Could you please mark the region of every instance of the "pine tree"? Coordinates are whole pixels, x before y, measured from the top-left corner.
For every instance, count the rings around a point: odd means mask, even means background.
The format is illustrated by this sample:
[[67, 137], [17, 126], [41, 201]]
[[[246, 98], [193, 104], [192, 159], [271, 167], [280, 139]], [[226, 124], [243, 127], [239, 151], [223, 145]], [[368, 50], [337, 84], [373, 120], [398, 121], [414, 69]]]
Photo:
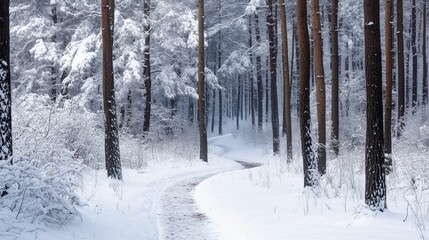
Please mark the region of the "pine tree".
[[331, 139], [332, 149], [337, 156], [339, 152], [339, 91], [339, 64], [338, 41], [338, 0], [332, 0], [331, 15], [331, 51], [332, 88], [331, 109], [331, 125], [332, 123], [331, 132]]
[[284, 124], [283, 128], [285, 132], [286, 136], [287, 161], [290, 162], [292, 161], [292, 135], [291, 112], [291, 93], [289, 69], [288, 50], [287, 27], [286, 14], [284, 0], [280, 0], [281, 29], [282, 39], [282, 52], [283, 70], [284, 92], [284, 109], [283, 114]]
[[144, 14], [146, 18], [145, 29], [145, 39], [144, 60], [144, 64], [145, 86], [146, 91], [145, 95], [146, 99], [144, 115], [144, 121], [143, 130], [144, 136], [147, 136], [150, 128], [151, 111], [152, 103], [152, 96], [151, 69], [150, 50], [151, 46], [150, 43], [151, 39], [150, 34], [150, 29], [151, 27], [149, 19], [150, 15], [150, 0], [144, 0]]
[[380, 24], [379, 9], [380, 5], [379, 0], [364, 0], [364, 7], [365, 41], [365, 71], [367, 98], [367, 118], [366, 141], [365, 164], [365, 180], [366, 184], [365, 193], [365, 203], [373, 210], [378, 210], [383, 211], [386, 207], [386, 188], [385, 179], [384, 156], [383, 114], [382, 81], [382, 70], [380, 38]]
[[396, 16], [397, 22], [397, 55], [398, 77], [398, 117], [397, 134], [398, 138], [400, 137], [403, 129], [405, 125], [404, 123], [405, 109], [406, 108], [405, 103], [405, 74], [404, 51], [404, 38], [403, 31], [404, 33], [403, 20], [403, 0], [397, 0], [397, 18]]
[[314, 57], [316, 84], [317, 91], [316, 92], [317, 103], [318, 137], [318, 150], [317, 148], [318, 170], [321, 175], [326, 174], [326, 147], [325, 149], [326, 141], [326, 111], [325, 82], [324, 77], [323, 54], [323, 47], [322, 32], [320, 18], [320, 13], [319, 0], [312, 0], [312, 19], [314, 46], [314, 52], [313, 50]]
[[200, 144], [200, 160], [207, 162], [208, 160], [207, 138], [206, 121], [205, 98], [205, 64], [204, 41], [204, 0], [199, 0], [198, 11], [198, 36], [199, 40], [198, 49], [198, 95], [199, 97], [198, 102], [199, 122]]
[[[0, 2], [0, 107], [0, 136], [1, 134], [0, 143], [1, 147], [0, 152], [0, 161], [9, 161], [12, 165], [12, 132], [11, 99], [11, 84], [10, 61], [10, 50], [9, 5], [9, 0], [4, 0]], [[0, 197], [6, 196], [7, 192], [5, 191], [0, 191]], [[8, 189], [6, 185], [4, 189]]]
[[118, 126], [117, 122], [116, 107], [114, 85], [113, 60], [113, 45], [114, 23], [115, 0], [102, 0], [102, 27], [103, 49], [103, 96], [105, 120], [105, 157], [107, 173], [108, 177], [121, 180], [122, 178], [122, 172], [120, 159], [119, 144]]
[[311, 122], [310, 113], [310, 45], [307, 18], [307, 0], [297, 0], [298, 38], [300, 54], [299, 53], [300, 67], [299, 71], [300, 75], [300, 83], [299, 92], [300, 96], [299, 101], [300, 127], [301, 137], [301, 147], [303, 159], [304, 186], [314, 186], [318, 184], [317, 171], [317, 166], [313, 154], [312, 147], [311, 130], [310, 126]]
[[269, 63], [270, 73], [271, 105], [271, 117], [273, 137], [273, 154], [277, 156], [280, 152], [279, 126], [278, 109], [277, 86], [277, 47], [275, 33], [275, 25], [276, 23], [274, 15], [274, 11], [273, 0], [267, 0], [268, 11], [267, 16], [268, 33], [269, 47]]
[[385, 143], [384, 148], [385, 146], [386, 155], [388, 156], [386, 164], [390, 166], [391, 164], [392, 142], [391, 131], [392, 109], [392, 96], [393, 74], [393, 38], [393, 4], [393, 0], [385, 0], [385, 41], [386, 63], [386, 81], [385, 104], [385, 129], [384, 136]]

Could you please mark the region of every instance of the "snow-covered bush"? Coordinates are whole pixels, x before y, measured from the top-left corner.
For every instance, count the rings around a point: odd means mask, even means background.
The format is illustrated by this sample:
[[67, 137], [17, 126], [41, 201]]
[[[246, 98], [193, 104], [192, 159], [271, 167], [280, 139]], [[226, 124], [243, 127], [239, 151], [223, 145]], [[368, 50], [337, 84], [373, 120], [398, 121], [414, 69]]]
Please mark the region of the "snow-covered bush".
[[[8, 161], [0, 161], [0, 179], [2, 179], [2, 188], [8, 193], [0, 199], [0, 207], [9, 209], [16, 214], [16, 219], [29, 218], [32, 223], [49, 223], [58, 224], [71, 219], [78, 215], [77, 206], [81, 205], [80, 199], [75, 193], [76, 189], [80, 187], [80, 174], [81, 168], [77, 162], [66, 167], [58, 163], [53, 162], [41, 164], [39, 161], [26, 158], [15, 158], [11, 166]], [[7, 185], [7, 189], [3, 188]]]
[[61, 106], [52, 106], [48, 95], [27, 94], [13, 102], [14, 157], [12, 166], [7, 161], [0, 162], [0, 191], [6, 190], [8, 194], [0, 199], [0, 208], [8, 209], [15, 214], [17, 219], [30, 219], [34, 223], [53, 223], [60, 224], [78, 215], [77, 207], [81, 205], [80, 198], [75, 194], [81, 185], [81, 173], [85, 166], [96, 168], [100, 167], [99, 157], [103, 154], [102, 135], [102, 128], [96, 123], [101, 122], [95, 114], [86, 112], [74, 105], [72, 100], [63, 101]]

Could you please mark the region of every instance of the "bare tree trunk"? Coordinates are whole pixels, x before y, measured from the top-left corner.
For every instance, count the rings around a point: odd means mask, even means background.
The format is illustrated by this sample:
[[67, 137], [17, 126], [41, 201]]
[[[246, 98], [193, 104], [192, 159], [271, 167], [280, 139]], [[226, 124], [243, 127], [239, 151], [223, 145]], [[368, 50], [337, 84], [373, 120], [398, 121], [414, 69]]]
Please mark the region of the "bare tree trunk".
[[[386, 82], [385, 105], [385, 113], [384, 146], [386, 153], [387, 157], [386, 162], [386, 166], [390, 167], [391, 165], [392, 142], [391, 131], [392, 109], [392, 96], [393, 74], [393, 67], [394, 63], [393, 54], [394, 49], [392, 36], [394, 28], [393, 23], [394, 20], [393, 15], [393, 0], [385, 0], [385, 41], [386, 63]], [[388, 171], [387, 167], [386, 169], [387, 173]]]
[[268, 9], [267, 20], [268, 28], [269, 46], [270, 70], [270, 74], [271, 82], [270, 80], [271, 96], [271, 118], [273, 138], [273, 154], [277, 156], [280, 152], [279, 126], [278, 108], [277, 89], [277, 50], [275, 32], [275, 27], [276, 21], [275, 21], [273, 5], [273, 0], [267, 0]]
[[204, 0], [199, 0], [199, 6], [198, 4], [199, 9], [198, 14], [198, 33], [199, 37], [198, 58], [198, 93], [199, 97], [198, 101], [199, 115], [199, 121], [200, 143], [200, 160], [207, 162], [208, 160], [207, 138], [206, 123], [205, 98], [205, 68], [204, 37]]
[[[11, 165], [13, 161], [12, 157], [13, 155], [12, 140], [12, 126], [11, 103], [11, 92], [10, 51], [10, 29], [9, 6], [10, 5], [9, 0], [0, 1], [0, 84], [0, 135], [2, 136], [0, 139], [0, 161], [8, 161]], [[6, 196], [8, 187], [8, 185], [4, 186], [0, 186], [0, 198]]]
[[304, 181], [304, 186], [318, 186], [317, 165], [313, 155], [312, 147], [311, 130], [310, 126], [311, 122], [310, 107], [310, 43], [308, 31], [307, 14], [307, 0], [297, 0], [298, 35], [300, 54], [300, 121], [301, 143], [303, 161]]
[[[51, 97], [51, 101], [54, 103], [56, 101], [57, 93], [57, 75], [56, 64], [53, 60], [51, 68]], [[52, 6], [52, 19], [54, 26], [58, 23], [57, 10], [57, 5], [55, 2]], [[52, 40], [55, 44], [56, 40], [56, 33], [55, 31], [52, 37]]]
[[[264, 94], [263, 90], [262, 71], [262, 67], [261, 58], [260, 54], [257, 54], [256, 59], [257, 82], [257, 90], [258, 118], [258, 132], [260, 133], [262, 132], [263, 120], [263, 102]], [[260, 32], [258, 16], [259, 15], [255, 14], [255, 33], [256, 37], [257, 47], [259, 47], [261, 43]]]
[[423, 20], [423, 43], [422, 47], [423, 65], [423, 92], [422, 96], [423, 100], [422, 102], [424, 109], [425, 119], [426, 117], [426, 107], [428, 100], [428, 64], [427, 59], [428, 61], [427, 48], [427, 17], [428, 19], [427, 12], [427, 0], [424, 0], [423, 9], [423, 17], [422, 22]]
[[417, 96], [417, 83], [418, 85], [417, 78], [417, 69], [418, 65], [417, 60], [418, 62], [417, 49], [417, 40], [416, 33], [417, 35], [416, 20], [416, 0], [412, 0], [411, 24], [411, 45], [412, 49], [413, 63], [412, 68], [413, 66], [412, 81], [412, 111], [413, 115], [416, 112], [418, 103]]
[[151, 110], [152, 101], [151, 76], [150, 47], [151, 49], [150, 43], [151, 39], [150, 34], [150, 30], [151, 26], [150, 21], [150, 0], [144, 0], [144, 13], [146, 18], [145, 31], [146, 36], [145, 37], [144, 61], [144, 67], [145, 85], [146, 91], [145, 95], [146, 99], [145, 107], [144, 116], [143, 135], [146, 136], [150, 130]]
[[115, 94], [114, 87], [113, 56], [113, 50], [114, 18], [115, 4], [115, 0], [102, 0], [102, 26], [103, 48], [103, 96], [105, 120], [105, 156], [107, 173], [108, 177], [121, 180], [122, 178], [122, 172], [120, 159], [119, 142], [118, 127], [116, 111]]
[[366, 142], [365, 165], [366, 180], [365, 195], [365, 203], [373, 210], [383, 211], [386, 207], [386, 186], [385, 181], [383, 125], [382, 70], [380, 36], [379, 0], [364, 0], [365, 45], [365, 71], [367, 98], [367, 119]]
[[237, 94], [236, 111], [236, 127], [238, 131], [239, 129], [240, 116], [241, 100], [241, 85], [242, 85], [241, 81], [240, 76], [238, 76], [237, 85], [238, 83]]
[[270, 74], [270, 66], [269, 61], [270, 63], [270, 57], [267, 57], [266, 61], [266, 65], [267, 69], [265, 72], [266, 76], [265, 77], [265, 122], [268, 123], [269, 115], [269, 102], [270, 94], [269, 90]]
[[332, 128], [331, 131], [331, 140], [332, 148], [335, 154], [338, 155], [340, 146], [339, 139], [339, 64], [338, 41], [338, 0], [332, 0], [331, 25], [331, 39], [332, 43], [331, 47], [331, 57], [332, 79], [332, 96], [331, 103], [332, 101], [331, 119]]
[[326, 115], [325, 111], [326, 107], [325, 84], [324, 76], [323, 55], [323, 42], [321, 34], [322, 30], [321, 28], [319, 0], [312, 0], [312, 18], [313, 26], [314, 48], [314, 56], [315, 70], [316, 84], [317, 92], [316, 90], [317, 102], [318, 130], [318, 163], [318, 168], [319, 174], [324, 175], [326, 171]]
[[252, 25], [252, 14], [251, 16], [250, 14], [248, 23], [249, 25], [249, 51], [250, 51], [249, 55], [251, 63], [251, 69], [249, 74], [250, 82], [250, 105], [251, 117], [252, 127], [254, 130], [255, 124], [255, 120], [254, 93], [254, 78], [253, 67], [254, 65], [253, 52]]
[[398, 63], [397, 61], [398, 69], [398, 122], [397, 133], [398, 139], [401, 135], [404, 127], [405, 104], [405, 83], [404, 60], [404, 39], [403, 34], [404, 30], [403, 21], [403, 0], [397, 0], [397, 55]]
[[291, 98], [290, 94], [291, 94], [289, 74], [288, 46], [287, 31], [286, 16], [285, 5], [284, 0], [280, 0], [281, 29], [282, 39], [282, 50], [283, 70], [284, 92], [284, 121], [285, 119], [283, 128], [285, 129], [286, 137], [287, 162], [292, 162], [292, 137], [291, 114]]

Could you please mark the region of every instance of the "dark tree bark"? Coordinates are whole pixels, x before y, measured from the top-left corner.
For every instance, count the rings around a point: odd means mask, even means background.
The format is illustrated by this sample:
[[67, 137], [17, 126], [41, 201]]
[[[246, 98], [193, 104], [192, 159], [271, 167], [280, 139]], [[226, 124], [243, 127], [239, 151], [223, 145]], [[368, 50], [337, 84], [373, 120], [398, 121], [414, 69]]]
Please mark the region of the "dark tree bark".
[[385, 118], [384, 141], [385, 152], [387, 156], [386, 162], [386, 166], [391, 166], [391, 158], [390, 156], [392, 152], [391, 126], [392, 114], [392, 96], [393, 74], [394, 59], [393, 53], [394, 49], [393, 44], [393, 33], [394, 29], [393, 22], [394, 21], [393, 14], [393, 0], [385, 0], [385, 41], [386, 63], [386, 81], [385, 104]]
[[194, 114], [195, 116], [194, 107], [194, 101], [193, 97], [189, 97], [188, 100], [188, 119], [191, 124], [194, 122]]
[[365, 194], [365, 203], [373, 210], [378, 210], [383, 211], [386, 207], [386, 188], [385, 179], [384, 156], [383, 113], [383, 102], [382, 91], [383, 87], [382, 80], [382, 66], [381, 57], [380, 34], [379, 0], [364, 0], [365, 45], [365, 71], [367, 98], [367, 118], [366, 141], [365, 164], [366, 181]]
[[265, 72], [265, 122], [268, 123], [269, 115], [269, 107], [270, 89], [269, 91], [270, 75], [271, 71], [269, 70], [270, 68], [270, 57], [268, 56], [266, 60], [266, 68], [267, 70]]
[[326, 171], [326, 111], [325, 80], [324, 79], [323, 52], [323, 42], [321, 32], [322, 32], [320, 18], [320, 13], [319, 0], [312, 0], [312, 15], [314, 47], [314, 56], [315, 72], [316, 84], [317, 92], [316, 90], [317, 104], [318, 128], [318, 147], [317, 151], [318, 167], [319, 174], [324, 175]]
[[[56, 66], [55, 62], [53, 62], [51, 68], [51, 97], [51, 101], [54, 103], [56, 101], [57, 95], [57, 73]], [[57, 10], [57, 6], [55, 2], [52, 6], [52, 19], [54, 26], [58, 23]], [[52, 37], [52, 40], [55, 44], [56, 40], [56, 33], [54, 33]]]
[[316, 162], [313, 155], [312, 147], [311, 130], [310, 126], [311, 122], [310, 113], [310, 47], [307, 18], [307, 0], [297, 0], [298, 35], [299, 48], [300, 52], [300, 100], [299, 98], [300, 104], [299, 108], [300, 116], [301, 147], [303, 159], [304, 182], [304, 186], [314, 186], [318, 185], [317, 168]]
[[[423, 9], [423, 20], [422, 18], [423, 24], [423, 41], [422, 46], [423, 66], [423, 92], [422, 96], [423, 100], [422, 103], [424, 107], [426, 107], [428, 100], [428, 68], [427, 41], [427, 17], [428, 19], [427, 12], [427, 0], [424, 0]], [[425, 111], [425, 115], [426, 113], [426, 109], [424, 109]]]
[[102, 0], [102, 27], [103, 49], [103, 96], [105, 120], [105, 157], [107, 173], [108, 177], [121, 180], [122, 178], [122, 172], [120, 159], [118, 127], [116, 111], [114, 84], [113, 61], [113, 51], [112, 53], [113, 45], [114, 23], [115, 0]]
[[11, 98], [11, 87], [10, 56], [10, 29], [9, 6], [10, 5], [9, 0], [5, 0], [0, 2], [0, 94], [0, 135], [2, 136], [0, 139], [1, 148], [0, 151], [0, 161], [10, 161], [12, 164], [12, 131]]
[[[263, 103], [264, 93], [263, 88], [262, 71], [262, 67], [261, 58], [260, 54], [257, 54], [256, 59], [257, 82], [257, 101], [258, 111], [257, 109], [258, 117], [258, 132], [260, 133], [262, 132], [263, 122]], [[255, 14], [255, 35], [256, 39], [257, 47], [260, 47], [261, 42], [260, 31], [259, 23], [259, 19], [257, 14]]]
[[207, 134], [206, 125], [205, 95], [205, 64], [204, 41], [204, 0], [198, 0], [198, 9], [199, 7], [198, 16], [198, 34], [199, 38], [198, 57], [198, 93], [199, 97], [198, 102], [199, 121], [200, 143], [200, 160], [207, 162], [208, 160]]
[[332, 123], [331, 132], [331, 140], [332, 148], [335, 154], [338, 155], [340, 146], [339, 139], [339, 64], [338, 41], [338, 0], [332, 0], [331, 15], [331, 39], [332, 43], [331, 48], [331, 59], [332, 81], [332, 95], [331, 102], [332, 106], [331, 115], [331, 125]]
[[280, 0], [280, 11], [281, 23], [282, 45], [282, 52], [283, 70], [284, 92], [284, 109], [283, 114], [284, 124], [283, 128], [286, 135], [287, 162], [292, 162], [292, 136], [291, 113], [291, 94], [289, 72], [288, 46], [287, 31], [287, 26], [285, 6], [284, 0]]
[[151, 73], [150, 50], [151, 46], [150, 45], [151, 40], [150, 31], [151, 26], [149, 18], [150, 16], [150, 0], [144, 0], [144, 14], [146, 18], [145, 31], [146, 37], [145, 35], [145, 39], [144, 60], [144, 65], [145, 87], [146, 91], [145, 95], [146, 99], [145, 106], [144, 117], [143, 134], [145, 137], [149, 133], [150, 127], [151, 114], [152, 100], [152, 90], [151, 86], [152, 84]]
[[416, 17], [416, 0], [412, 0], [411, 22], [411, 39], [412, 57], [413, 61], [412, 66], [412, 104], [412, 113], [414, 114], [417, 110], [418, 101], [417, 98], [417, 84], [418, 86], [417, 77], [417, 73], [418, 75], [417, 69], [418, 65], [417, 60], [418, 62], [417, 49], [417, 39], [416, 34], [417, 36]]
[[[222, 124], [223, 120], [223, 102], [222, 93], [222, 89], [220, 89], [218, 90], [219, 96], [219, 117], [218, 122], [219, 120], [218, 127], [218, 134], [221, 135], [223, 134]], [[218, 48], [218, 58], [217, 62], [218, 64], [218, 68], [221, 68], [222, 64], [222, 60], [221, 43], [221, 33], [219, 30]], [[220, 5], [219, 8], [220, 10]]]
[[237, 94], [236, 111], [236, 129], [239, 130], [240, 115], [241, 103], [241, 99], [242, 85], [240, 76], [239, 75], [237, 81], [238, 79], [237, 85], [238, 83]]
[[277, 47], [275, 33], [275, 25], [276, 23], [274, 15], [274, 11], [273, 0], [267, 0], [268, 12], [267, 16], [268, 32], [269, 44], [270, 70], [270, 74], [271, 82], [270, 80], [271, 98], [271, 118], [273, 138], [273, 154], [277, 156], [280, 152], [279, 126], [278, 108], [277, 87]]
[[397, 0], [397, 54], [398, 76], [398, 120], [397, 133], [398, 139], [401, 135], [402, 131], [404, 127], [405, 103], [405, 83], [404, 60], [404, 40], [403, 33], [404, 29], [403, 22], [403, 0]]
[[[8, 161], [11, 165], [13, 160], [12, 157], [12, 131], [11, 98], [11, 88], [10, 57], [10, 37], [9, 0], [4, 0], [0, 2], [0, 135], [2, 136], [0, 139], [0, 161]], [[6, 197], [8, 186], [0, 186], [0, 187], [5, 189], [0, 190], [0, 197]]]
[[251, 67], [252, 66], [249, 74], [250, 86], [250, 107], [251, 115], [252, 129], [254, 129], [255, 125], [255, 120], [254, 93], [254, 75], [253, 68], [254, 64], [253, 53], [253, 41], [252, 34], [253, 36], [252, 29], [252, 14], [251, 16], [250, 14], [248, 23], [249, 25], [249, 47], [250, 51], [249, 55], [251, 63]]

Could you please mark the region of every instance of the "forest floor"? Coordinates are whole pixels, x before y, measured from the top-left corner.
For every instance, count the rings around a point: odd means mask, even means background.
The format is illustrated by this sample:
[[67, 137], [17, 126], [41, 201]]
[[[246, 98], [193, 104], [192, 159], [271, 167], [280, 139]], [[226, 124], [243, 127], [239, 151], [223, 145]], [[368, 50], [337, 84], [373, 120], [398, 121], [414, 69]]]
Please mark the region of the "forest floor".
[[[0, 239], [87, 240], [139, 239], [150, 240], [184, 240], [210, 240], [319, 239], [424, 239], [429, 235], [425, 227], [426, 220], [413, 213], [413, 206], [398, 193], [389, 193], [388, 202], [389, 209], [382, 213], [374, 213], [365, 206], [363, 199], [364, 182], [361, 173], [346, 180], [347, 184], [335, 188], [337, 175], [328, 175], [322, 179], [319, 190], [302, 188], [301, 163], [288, 165], [281, 159], [272, 156], [269, 145], [266, 141], [262, 146], [254, 141], [245, 141], [246, 137], [229, 134], [209, 139], [209, 163], [194, 161], [186, 161], [168, 162], [140, 170], [124, 170], [124, 181], [113, 181], [105, 177], [105, 172], [92, 170], [85, 174], [84, 187], [80, 195], [86, 205], [80, 209], [81, 217], [63, 227], [43, 226], [36, 226], [24, 223], [15, 223], [5, 232], [0, 232]], [[341, 158], [328, 161], [328, 172], [338, 172]], [[342, 156], [347, 162], [352, 161], [361, 156], [352, 153]], [[394, 176], [389, 176], [388, 182], [393, 181]], [[265, 164], [260, 167], [255, 167], [259, 164]]]

